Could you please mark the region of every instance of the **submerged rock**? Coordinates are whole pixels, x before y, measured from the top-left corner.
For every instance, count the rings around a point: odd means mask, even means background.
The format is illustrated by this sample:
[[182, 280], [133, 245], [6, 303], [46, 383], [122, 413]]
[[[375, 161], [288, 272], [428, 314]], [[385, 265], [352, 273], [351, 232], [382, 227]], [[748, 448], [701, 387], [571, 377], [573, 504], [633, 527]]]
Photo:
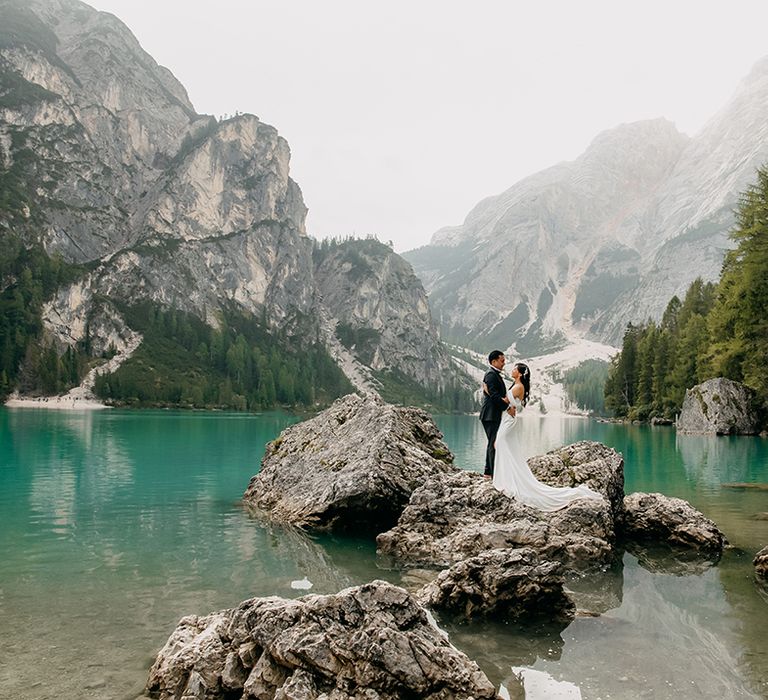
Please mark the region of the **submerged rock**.
[[504, 549], [529, 546], [546, 559], [562, 561], [575, 567], [610, 561], [613, 551], [614, 527], [611, 509], [608, 501], [581, 499], [558, 511], [547, 513], [525, 505], [501, 493], [479, 474], [468, 472], [459, 472], [452, 474], [437, 474], [415, 491], [395, 527], [376, 538], [379, 555], [390, 557], [399, 565], [443, 568], [490, 549]]
[[625, 543], [626, 550], [638, 560], [638, 564], [648, 572], [679, 576], [691, 576], [703, 574], [718, 563], [720, 552], [715, 550], [702, 556], [702, 552], [695, 548], [685, 548], [678, 546], [671, 546], [667, 543], [660, 543], [653, 541], [640, 541], [634, 540]]
[[293, 601], [274, 597], [251, 599], [234, 608], [202, 617], [191, 616], [183, 618], [158, 656], [150, 672], [146, 692], [161, 700], [221, 700], [232, 697], [253, 700], [271, 698], [332, 698], [336, 700], [398, 700], [409, 696], [433, 700], [496, 698], [495, 689], [476, 664], [450, 644], [443, 633], [430, 623], [426, 612], [407, 591], [382, 581], [377, 581], [328, 596], [310, 595]]
[[513, 549], [494, 549], [462, 561], [441, 572], [436, 579], [425, 586], [417, 596], [421, 603], [430, 607], [455, 613], [467, 619], [492, 614], [507, 620], [530, 617], [544, 616], [550, 619], [567, 619], [573, 616], [574, 605], [563, 589], [562, 566], [558, 563], [542, 560], [533, 548], [526, 547]]
[[687, 390], [681, 411], [677, 421], [677, 429], [679, 433], [728, 434], [756, 434], [760, 432], [759, 417], [755, 408], [755, 394], [753, 390], [737, 382], [723, 378], [714, 378]]
[[453, 456], [443, 441], [441, 432], [424, 410], [389, 405], [376, 398], [347, 395], [314, 418], [288, 428], [274, 441], [267, 445], [260, 472], [252, 478], [243, 498], [244, 502], [265, 512], [273, 519], [301, 526], [331, 530], [380, 531], [393, 526], [413, 491], [432, 475], [454, 472]]
[[755, 568], [755, 572], [757, 576], [767, 581], [768, 581], [768, 545], [758, 552], [753, 561]]
[[623, 529], [623, 535], [630, 540], [651, 540], [716, 554], [721, 553], [727, 540], [716, 524], [694, 508], [686, 501], [656, 493], [634, 493], [625, 497], [624, 502], [625, 511]]

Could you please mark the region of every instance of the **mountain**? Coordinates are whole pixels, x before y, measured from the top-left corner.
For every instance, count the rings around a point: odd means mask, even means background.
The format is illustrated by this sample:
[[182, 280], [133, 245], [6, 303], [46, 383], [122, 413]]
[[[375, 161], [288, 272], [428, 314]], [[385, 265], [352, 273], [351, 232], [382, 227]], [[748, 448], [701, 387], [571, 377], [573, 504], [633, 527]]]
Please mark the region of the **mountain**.
[[[349, 378], [369, 389], [381, 386], [376, 373], [399, 376], [401, 383], [436, 396], [463, 381], [440, 344], [422, 286], [407, 264], [386, 247], [364, 244], [371, 275], [365, 290], [382, 298], [375, 304], [358, 303], [350, 316], [335, 289], [354, 289], [360, 270], [346, 265], [344, 250], [354, 256], [360, 244], [350, 241], [335, 243], [336, 254], [313, 259], [318, 244], [305, 233], [306, 208], [300, 188], [289, 176], [290, 148], [275, 128], [246, 113], [224, 121], [196, 113], [182, 85], [142, 49], [133, 35], [118, 19], [75, 0], [0, 0], [0, 235], [19, 256], [0, 265], [0, 288], [11, 309], [13, 293], [24, 302], [19, 260], [34, 248], [65, 266], [67, 283], [57, 282], [42, 306], [38, 344], [53, 343], [60, 355], [66, 348], [87, 348], [92, 355], [122, 353], [135, 345], [136, 331], [168, 332], [194, 319], [230, 335], [239, 327], [259, 325], [248, 332], [274, 357], [319, 345]], [[1, 370], [13, 377], [21, 351], [9, 349], [10, 311], [0, 327]], [[134, 309], [175, 310], [190, 317], [162, 316], [163, 322], [137, 329], [144, 322]], [[365, 348], [339, 340], [336, 330], [348, 340], [349, 327], [366, 335]], [[20, 362], [30, 364], [34, 358], [28, 342]], [[404, 321], [391, 311], [400, 303], [408, 310]], [[219, 343], [199, 329], [189, 336]]]
[[711, 281], [718, 279], [739, 194], [755, 179], [756, 170], [768, 157], [768, 61], [758, 63], [725, 107], [692, 139], [684, 135], [663, 119], [621, 125], [599, 135], [578, 159], [557, 165], [518, 182], [502, 194], [482, 200], [467, 216], [462, 225], [439, 230], [428, 245], [404, 254], [426, 286], [437, 321], [447, 338], [477, 347], [508, 346], [515, 340], [520, 354], [534, 354], [577, 337], [619, 344], [627, 323], [660, 317], [672, 295], [682, 296], [696, 276]]

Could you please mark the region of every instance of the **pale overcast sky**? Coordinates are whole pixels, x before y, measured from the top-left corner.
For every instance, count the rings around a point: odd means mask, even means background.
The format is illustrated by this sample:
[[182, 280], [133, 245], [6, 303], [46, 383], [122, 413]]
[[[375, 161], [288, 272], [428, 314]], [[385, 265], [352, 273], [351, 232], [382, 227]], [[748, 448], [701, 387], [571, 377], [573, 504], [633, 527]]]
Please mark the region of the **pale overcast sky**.
[[581, 0], [517, 1], [393, 0], [216, 0], [91, 0], [91, 6], [114, 13], [128, 25], [147, 52], [177, 75], [198, 112], [219, 115], [250, 111], [278, 129], [292, 147], [291, 171], [309, 208], [308, 232], [315, 237], [376, 234], [381, 241], [391, 240], [399, 252], [425, 244], [439, 227], [459, 224], [480, 199], [502, 191], [529, 174], [579, 155], [599, 132], [625, 122], [666, 116], [683, 132], [694, 135], [729, 98], [756, 61], [768, 53], [768, 2], [764, 0]]

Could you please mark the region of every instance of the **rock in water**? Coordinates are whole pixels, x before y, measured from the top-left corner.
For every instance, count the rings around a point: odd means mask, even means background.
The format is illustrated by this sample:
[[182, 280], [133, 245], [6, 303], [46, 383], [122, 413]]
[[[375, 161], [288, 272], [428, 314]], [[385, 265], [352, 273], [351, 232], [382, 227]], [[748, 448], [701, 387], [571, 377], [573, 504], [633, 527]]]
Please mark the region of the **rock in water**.
[[158, 656], [150, 672], [146, 693], [161, 700], [216, 700], [235, 697], [251, 700], [266, 698], [311, 698], [326, 697], [341, 700], [420, 698], [434, 700], [496, 698], [495, 689], [477, 665], [449, 643], [442, 632], [429, 622], [426, 612], [407, 591], [382, 581], [377, 581], [328, 596], [309, 595], [294, 601], [274, 597], [251, 599], [234, 608], [203, 617], [191, 616], [183, 618]]
[[614, 518], [620, 519], [623, 510], [624, 488], [623, 458], [621, 454], [601, 443], [592, 441], [581, 441], [551, 451], [543, 455], [533, 457], [528, 460], [528, 464], [536, 478], [549, 485], [573, 487], [584, 484], [601, 494], [609, 501]]
[[446, 567], [487, 550], [530, 546], [546, 559], [562, 561], [575, 568], [607, 563], [613, 555], [614, 523], [610, 504], [605, 500], [580, 499], [558, 511], [547, 513], [525, 505], [501, 493], [479, 474], [466, 472], [452, 474], [438, 474], [414, 492], [396, 527], [377, 536], [379, 554], [391, 557], [401, 566]]
[[534, 549], [526, 547], [514, 549], [498, 549], [490, 550], [460, 562], [441, 572], [437, 578], [425, 586], [416, 596], [426, 606], [454, 612], [466, 618], [480, 617], [491, 614], [498, 618], [508, 620], [546, 615], [548, 619], [573, 617], [574, 605], [563, 589], [562, 566], [555, 562], [542, 561]]
[[394, 525], [415, 488], [420, 486], [431, 476], [456, 472], [452, 454], [442, 440], [442, 435], [428, 414], [420, 409], [399, 407], [387, 404], [376, 398], [347, 395], [314, 418], [288, 428], [274, 441], [268, 444], [260, 472], [253, 477], [244, 495], [244, 502], [265, 512], [273, 519], [301, 526], [340, 531], [382, 531]]
[[757, 576], [764, 580], [768, 581], [768, 545], [758, 552], [753, 561], [753, 562]]
[[759, 417], [755, 408], [755, 394], [751, 389], [737, 382], [722, 378], [716, 378], [704, 382], [686, 391], [684, 402], [676, 424], [678, 432], [696, 434], [756, 434], [760, 432]]
[[624, 498], [625, 511], [623, 533], [628, 540], [654, 540], [676, 546], [681, 546], [714, 554], [720, 554], [727, 540], [716, 524], [694, 508], [684, 500], [665, 496], [658, 493], [633, 493]]

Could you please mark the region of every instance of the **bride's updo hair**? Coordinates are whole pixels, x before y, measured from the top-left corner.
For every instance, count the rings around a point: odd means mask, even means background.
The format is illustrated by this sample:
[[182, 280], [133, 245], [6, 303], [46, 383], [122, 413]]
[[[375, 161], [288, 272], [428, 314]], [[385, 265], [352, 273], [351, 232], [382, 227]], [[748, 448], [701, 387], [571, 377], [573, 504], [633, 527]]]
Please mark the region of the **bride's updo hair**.
[[515, 363], [515, 368], [519, 371], [521, 376], [520, 378], [524, 388], [524, 395], [522, 399], [522, 405], [525, 406], [528, 400], [530, 392], [530, 370], [528, 366], [523, 363]]

